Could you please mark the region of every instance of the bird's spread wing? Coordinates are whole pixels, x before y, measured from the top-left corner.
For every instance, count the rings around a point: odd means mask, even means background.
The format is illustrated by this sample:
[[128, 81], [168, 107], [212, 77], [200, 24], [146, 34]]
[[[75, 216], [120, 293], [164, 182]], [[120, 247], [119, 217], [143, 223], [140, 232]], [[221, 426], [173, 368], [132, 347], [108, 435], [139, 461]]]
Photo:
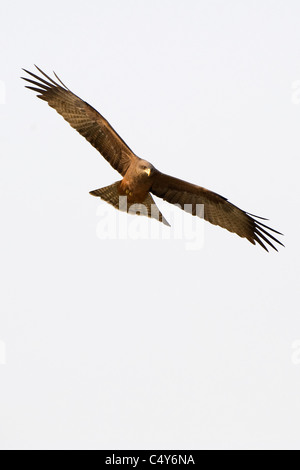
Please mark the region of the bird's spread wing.
[[197, 210], [197, 204], [204, 204], [204, 219], [213, 224], [224, 228], [238, 235], [247, 239], [253, 244], [258, 243], [268, 252], [265, 243], [278, 251], [271, 241], [276, 242], [283, 246], [269, 231], [282, 235], [256, 219], [257, 217], [240, 209], [231, 203], [225, 198], [215, 193], [204, 188], [184, 181], [159, 172], [155, 176], [154, 182], [150, 190], [155, 195], [173, 204], [178, 204], [180, 207], [193, 215], [201, 215]]
[[55, 73], [55, 75], [59, 83], [52, 79], [36, 66], [39, 71], [47, 80], [36, 75], [24, 69], [23, 70], [36, 80], [23, 77], [22, 78], [35, 86], [26, 87], [39, 93], [38, 97], [47, 102], [52, 107], [75, 129], [91, 143], [101, 154], [120, 174], [124, 175], [133, 158], [137, 158], [127, 145], [111, 126], [103, 116], [87, 103], [71, 92], [60, 80]]

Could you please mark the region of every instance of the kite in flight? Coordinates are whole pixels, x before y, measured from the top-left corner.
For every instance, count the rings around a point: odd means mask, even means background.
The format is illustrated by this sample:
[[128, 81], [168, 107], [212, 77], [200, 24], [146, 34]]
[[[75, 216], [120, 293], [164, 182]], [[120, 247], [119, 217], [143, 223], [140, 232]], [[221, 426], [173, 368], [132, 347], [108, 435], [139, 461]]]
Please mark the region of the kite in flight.
[[[35, 79], [21, 77], [32, 85], [26, 87], [37, 92], [40, 99], [44, 100], [53, 108], [75, 129], [90, 142], [111, 165], [115, 169], [122, 175], [123, 179], [103, 188], [94, 190], [90, 194], [101, 198], [118, 209], [137, 214], [155, 218], [167, 225], [169, 225], [157, 207], [150, 193], [172, 204], [178, 205], [182, 209], [194, 215], [199, 215], [209, 222], [224, 228], [246, 239], [254, 245], [258, 243], [268, 252], [266, 244], [278, 251], [273, 242], [284, 246], [270, 231], [280, 235], [281, 233], [265, 225], [257, 219], [266, 220], [242, 210], [228, 201], [225, 197], [199, 186], [168, 175], [160, 172], [149, 162], [138, 157], [133, 152], [116, 132], [104, 117], [91, 106], [70, 91], [56, 75], [57, 83], [36, 66], [38, 70], [45, 78], [40, 77], [24, 69], [23, 70]], [[204, 213], [199, 214], [198, 205], [204, 205]]]

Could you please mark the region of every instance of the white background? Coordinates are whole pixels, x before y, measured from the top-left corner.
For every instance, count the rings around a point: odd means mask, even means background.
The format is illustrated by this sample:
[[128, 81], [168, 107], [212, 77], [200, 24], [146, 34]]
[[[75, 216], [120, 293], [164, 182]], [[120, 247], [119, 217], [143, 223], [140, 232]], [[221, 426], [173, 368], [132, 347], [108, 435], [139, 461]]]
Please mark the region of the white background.
[[[132, 449], [299, 448], [300, 393], [299, 248], [300, 58], [300, 2], [289, 0], [168, 0], [52, 1], [45, 5], [38, 1], [2, 1], [0, 25], [1, 51], [1, 71], [0, 138], [1, 258], [0, 338], [3, 364], [0, 364], [0, 446], [4, 449], [82, 448], [87, 449]], [[112, 183], [120, 178], [107, 162], [53, 110], [23, 86], [21, 67], [34, 71], [34, 62], [50, 75], [54, 69], [70, 89], [99, 110], [138, 155], [149, 160], [161, 170], [218, 192], [243, 209], [270, 219], [269, 225], [283, 232], [285, 248], [270, 253], [220, 228], [205, 223], [205, 241], [202, 250], [187, 250], [185, 239], [104, 239], [99, 236], [99, 212], [104, 206], [110, 220], [117, 215], [121, 224], [134, 219], [89, 196], [89, 191]], [[166, 216], [177, 210], [159, 199], [159, 206]], [[158, 222], [138, 219], [140, 226], [148, 230]]]

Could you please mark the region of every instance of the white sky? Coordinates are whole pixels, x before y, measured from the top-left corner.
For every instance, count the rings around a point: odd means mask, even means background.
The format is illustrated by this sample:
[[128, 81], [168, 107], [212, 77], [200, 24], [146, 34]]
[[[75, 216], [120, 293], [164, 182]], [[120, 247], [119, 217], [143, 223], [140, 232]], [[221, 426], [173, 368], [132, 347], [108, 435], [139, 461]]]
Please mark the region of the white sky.
[[[14, 2], [2, 0], [0, 26], [2, 60], [0, 114], [1, 191], [0, 448], [166, 449], [299, 448], [300, 392], [299, 226], [300, 82], [300, 2], [289, 0], [226, 0], [167, 0], [53, 1], [45, 8], [39, 1]], [[159, 223], [126, 216], [88, 194], [90, 190], [111, 184], [120, 177], [98, 153], [19, 79], [22, 67], [34, 71], [34, 62], [50, 74], [54, 69], [69, 88], [100, 111], [138, 155], [149, 160], [160, 170], [214, 190], [243, 209], [270, 219], [269, 225], [283, 232], [286, 248], [271, 254], [224, 230], [205, 223], [203, 249], [187, 250], [186, 239], [174, 239], [174, 229], [162, 228], [172, 239], [133, 239], [132, 227], [146, 232]], [[101, 238], [100, 220], [103, 209], [109, 221], [133, 225], [124, 240]], [[176, 214], [176, 209], [158, 199], [159, 207], [166, 216]], [[177, 222], [185, 225], [190, 216], [186, 215]]]

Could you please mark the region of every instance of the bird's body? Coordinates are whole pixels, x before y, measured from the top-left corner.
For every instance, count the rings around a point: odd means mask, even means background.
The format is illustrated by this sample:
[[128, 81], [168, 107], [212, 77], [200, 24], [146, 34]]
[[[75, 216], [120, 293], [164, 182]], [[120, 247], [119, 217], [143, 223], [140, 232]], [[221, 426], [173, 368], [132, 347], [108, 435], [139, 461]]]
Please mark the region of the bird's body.
[[[155, 218], [169, 226], [153, 200], [151, 193], [170, 203], [175, 204], [193, 215], [199, 215], [198, 206], [204, 204], [204, 218], [211, 223], [222, 227], [248, 240], [253, 244], [258, 243], [267, 251], [266, 244], [277, 250], [272, 241], [282, 245], [269, 231], [281, 234], [260, 222], [257, 218], [261, 218], [244, 211], [231, 203], [224, 197], [202, 187], [165, 174], [160, 172], [149, 162], [138, 157], [115, 131], [105, 118], [92, 107], [69, 90], [55, 74], [59, 84], [49, 77], [37, 67], [39, 71], [47, 80], [25, 70], [31, 76], [35, 79], [23, 78], [35, 86], [26, 86], [39, 93], [38, 97], [46, 102], [64, 117], [66, 121], [91, 143], [123, 178], [109, 186], [92, 191], [89, 193], [101, 198], [118, 209]], [[127, 204], [121, 208], [120, 200], [125, 199]]]
[[138, 159], [134, 163], [130, 165], [123, 178], [120, 183], [119, 190], [119, 195], [127, 195], [129, 203], [143, 203], [147, 195], [151, 188], [155, 174], [157, 171], [150, 163], [145, 160]]

